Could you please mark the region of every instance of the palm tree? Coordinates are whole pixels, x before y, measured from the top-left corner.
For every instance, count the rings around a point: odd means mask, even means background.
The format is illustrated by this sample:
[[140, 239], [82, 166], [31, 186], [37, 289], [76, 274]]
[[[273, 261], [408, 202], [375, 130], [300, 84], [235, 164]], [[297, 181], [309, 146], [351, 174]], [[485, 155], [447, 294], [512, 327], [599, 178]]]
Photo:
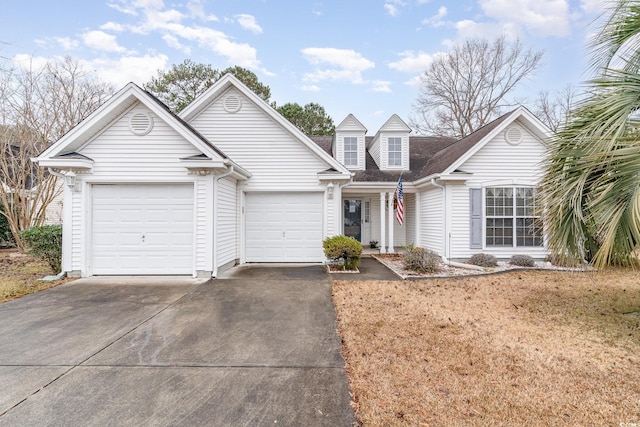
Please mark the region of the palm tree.
[[565, 259], [588, 259], [598, 268], [614, 264], [627, 264], [636, 260], [633, 256], [640, 239], [640, 1], [618, 0], [607, 10], [609, 14], [594, 41], [591, 67], [597, 73], [595, 78], [587, 83], [587, 93], [571, 113], [568, 122], [561, 127], [551, 142], [542, 187], [543, 200], [546, 210], [543, 216], [549, 239], [549, 248], [555, 255]]

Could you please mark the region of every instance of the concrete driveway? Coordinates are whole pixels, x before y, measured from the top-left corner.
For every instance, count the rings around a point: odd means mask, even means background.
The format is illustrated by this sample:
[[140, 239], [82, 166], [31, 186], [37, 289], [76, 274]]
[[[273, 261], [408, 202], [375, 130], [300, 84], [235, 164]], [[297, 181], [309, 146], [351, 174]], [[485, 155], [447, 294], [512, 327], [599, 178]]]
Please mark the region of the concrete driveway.
[[249, 266], [238, 270], [227, 278], [203, 283], [188, 279], [120, 280], [84, 279], [0, 305], [0, 415], [0, 425], [134, 425], [173, 426], [178, 425], [253, 426], [266, 425], [351, 426], [354, 421], [332, 303], [328, 278], [320, 266], [288, 267], [263, 267]]

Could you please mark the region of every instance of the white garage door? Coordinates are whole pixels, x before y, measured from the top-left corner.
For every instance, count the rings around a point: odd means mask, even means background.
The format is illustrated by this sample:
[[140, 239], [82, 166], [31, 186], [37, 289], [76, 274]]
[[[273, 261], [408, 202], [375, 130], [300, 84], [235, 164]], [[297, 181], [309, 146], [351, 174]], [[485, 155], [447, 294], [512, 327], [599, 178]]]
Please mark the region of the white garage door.
[[158, 185], [146, 184], [126, 185], [93, 185], [92, 198], [92, 271], [94, 275], [145, 274], [191, 274], [193, 270], [193, 184], [166, 184]]
[[246, 262], [320, 262], [324, 259], [322, 247], [323, 213], [323, 200], [322, 193], [247, 193], [245, 201]]

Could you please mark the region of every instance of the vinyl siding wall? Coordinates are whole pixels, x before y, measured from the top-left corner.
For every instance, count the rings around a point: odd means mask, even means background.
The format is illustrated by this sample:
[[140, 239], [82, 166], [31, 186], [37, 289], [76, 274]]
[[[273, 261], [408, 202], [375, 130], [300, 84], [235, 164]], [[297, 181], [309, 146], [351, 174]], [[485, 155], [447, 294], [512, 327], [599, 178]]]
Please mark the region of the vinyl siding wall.
[[[91, 185], [82, 186], [82, 182], [117, 183], [158, 183], [175, 182], [194, 183], [196, 192], [195, 211], [195, 229], [196, 270], [210, 270], [211, 264], [205, 253], [211, 253], [207, 246], [212, 244], [207, 238], [211, 231], [209, 218], [212, 218], [212, 186], [206, 183], [213, 178], [190, 175], [179, 159], [200, 153], [197, 149], [157, 116], [138, 103], [78, 152], [94, 160], [93, 172], [86, 175], [78, 174], [77, 181], [81, 192], [73, 192], [72, 225], [72, 270], [86, 272], [85, 252], [90, 257], [86, 235], [90, 235]], [[129, 129], [129, 117], [138, 112], [145, 112], [150, 114], [154, 122], [153, 128], [147, 135], [141, 136], [134, 135]]]
[[227, 263], [239, 258], [239, 252], [238, 245], [239, 241], [238, 210], [238, 203], [236, 187], [236, 181], [228, 178], [223, 178], [218, 183], [218, 195], [217, 199], [218, 207], [218, 245], [217, 250], [218, 254], [216, 267], [220, 267]]
[[449, 186], [451, 193], [450, 209], [451, 217], [451, 251], [450, 258], [455, 259], [467, 259], [473, 254], [479, 252], [491, 253], [499, 257], [508, 257], [514, 254], [526, 254], [540, 258], [544, 257], [546, 252], [543, 248], [499, 248], [485, 247], [481, 249], [469, 249], [470, 228], [469, 205], [469, 188], [484, 188], [494, 186], [535, 186], [541, 178], [543, 168], [541, 161], [545, 155], [545, 146], [523, 126], [516, 121], [510, 126], [518, 126], [524, 135], [519, 145], [511, 145], [506, 142], [504, 132], [499, 134], [463, 164], [458, 168], [463, 171], [473, 173], [473, 177], [464, 185], [453, 185]]
[[421, 205], [420, 209], [421, 215], [420, 245], [426, 248], [436, 252], [441, 255], [444, 255], [443, 235], [444, 219], [444, 215], [442, 189], [437, 188], [433, 188], [422, 192], [421, 197]]

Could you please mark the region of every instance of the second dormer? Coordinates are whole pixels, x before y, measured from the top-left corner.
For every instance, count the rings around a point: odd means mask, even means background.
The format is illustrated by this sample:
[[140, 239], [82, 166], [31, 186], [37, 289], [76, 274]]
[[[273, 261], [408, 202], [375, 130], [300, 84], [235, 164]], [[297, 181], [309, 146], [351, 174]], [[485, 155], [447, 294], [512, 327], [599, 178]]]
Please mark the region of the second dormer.
[[411, 131], [410, 127], [398, 116], [394, 114], [382, 126], [368, 146], [369, 152], [380, 170], [410, 170], [409, 157], [409, 134]]
[[334, 140], [332, 146], [332, 153], [335, 158], [350, 170], [365, 170], [365, 137], [367, 130], [351, 113], [335, 128]]

